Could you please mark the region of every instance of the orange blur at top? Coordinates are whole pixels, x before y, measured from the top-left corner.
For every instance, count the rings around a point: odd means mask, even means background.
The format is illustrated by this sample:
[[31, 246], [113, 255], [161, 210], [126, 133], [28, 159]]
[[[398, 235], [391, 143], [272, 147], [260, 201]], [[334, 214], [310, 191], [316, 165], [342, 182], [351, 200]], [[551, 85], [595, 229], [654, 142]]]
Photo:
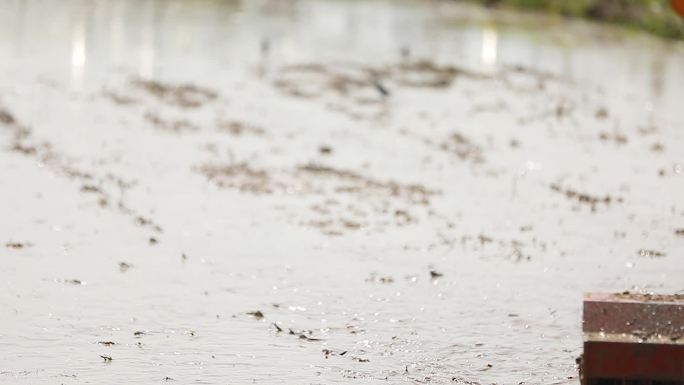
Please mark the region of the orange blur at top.
[[671, 0], [671, 5], [674, 10], [682, 17], [684, 17], [684, 0]]

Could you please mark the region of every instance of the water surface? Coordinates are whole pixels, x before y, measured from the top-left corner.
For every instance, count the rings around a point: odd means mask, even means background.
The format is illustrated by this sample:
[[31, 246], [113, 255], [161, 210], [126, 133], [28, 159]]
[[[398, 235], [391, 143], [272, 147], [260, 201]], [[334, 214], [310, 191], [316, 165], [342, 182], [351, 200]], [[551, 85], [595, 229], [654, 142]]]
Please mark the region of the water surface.
[[502, 13], [441, 1], [0, 1], [0, 182], [2, 262], [0, 274], [0, 384], [147, 383], [169, 381], [191, 384], [445, 383], [552, 384], [578, 383], [575, 359], [581, 352], [581, 298], [584, 291], [682, 291], [684, 279], [684, 209], [683, 140], [681, 113], [684, 55], [679, 45], [586, 23]]

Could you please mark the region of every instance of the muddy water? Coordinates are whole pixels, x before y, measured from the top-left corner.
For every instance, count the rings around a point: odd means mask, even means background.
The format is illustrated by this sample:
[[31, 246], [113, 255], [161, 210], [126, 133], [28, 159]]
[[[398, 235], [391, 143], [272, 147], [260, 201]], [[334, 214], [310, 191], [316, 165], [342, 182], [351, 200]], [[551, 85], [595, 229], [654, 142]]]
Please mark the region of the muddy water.
[[0, 384], [154, 383], [166, 381], [193, 384], [286, 383], [404, 383], [525, 384], [578, 383], [574, 360], [581, 352], [581, 295], [587, 291], [674, 292], [684, 290], [684, 136], [681, 113], [684, 55], [680, 46], [582, 23], [509, 14], [433, 1], [8, 1], [0, 2], [0, 257]]

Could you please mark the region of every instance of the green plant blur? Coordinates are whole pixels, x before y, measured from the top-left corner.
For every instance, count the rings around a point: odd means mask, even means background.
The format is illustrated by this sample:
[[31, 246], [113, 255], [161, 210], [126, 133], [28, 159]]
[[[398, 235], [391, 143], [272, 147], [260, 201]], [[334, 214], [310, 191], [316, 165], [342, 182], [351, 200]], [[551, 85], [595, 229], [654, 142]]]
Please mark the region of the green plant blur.
[[647, 31], [659, 36], [671, 39], [684, 39], [684, 20], [677, 15], [672, 9], [668, 0], [474, 0], [487, 6], [515, 8], [533, 10], [541, 10], [571, 17], [580, 17], [598, 21], [603, 21], [622, 25], [631, 28]]

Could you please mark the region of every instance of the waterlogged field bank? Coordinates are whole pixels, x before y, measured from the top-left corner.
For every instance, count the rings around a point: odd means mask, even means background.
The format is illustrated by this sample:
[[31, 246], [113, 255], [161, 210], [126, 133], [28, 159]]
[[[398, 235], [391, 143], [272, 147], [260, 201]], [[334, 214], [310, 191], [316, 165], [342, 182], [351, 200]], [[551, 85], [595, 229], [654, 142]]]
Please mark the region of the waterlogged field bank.
[[356, 383], [577, 384], [575, 359], [581, 351], [581, 300], [583, 291], [677, 292], [684, 289], [684, 167], [681, 104], [684, 56], [680, 46], [591, 25], [487, 11], [450, 2], [330, 1], [168, 2], [7, 1], [0, 4], [0, 178], [2, 263], [0, 269], [0, 383], [25, 384], [136, 383]]

